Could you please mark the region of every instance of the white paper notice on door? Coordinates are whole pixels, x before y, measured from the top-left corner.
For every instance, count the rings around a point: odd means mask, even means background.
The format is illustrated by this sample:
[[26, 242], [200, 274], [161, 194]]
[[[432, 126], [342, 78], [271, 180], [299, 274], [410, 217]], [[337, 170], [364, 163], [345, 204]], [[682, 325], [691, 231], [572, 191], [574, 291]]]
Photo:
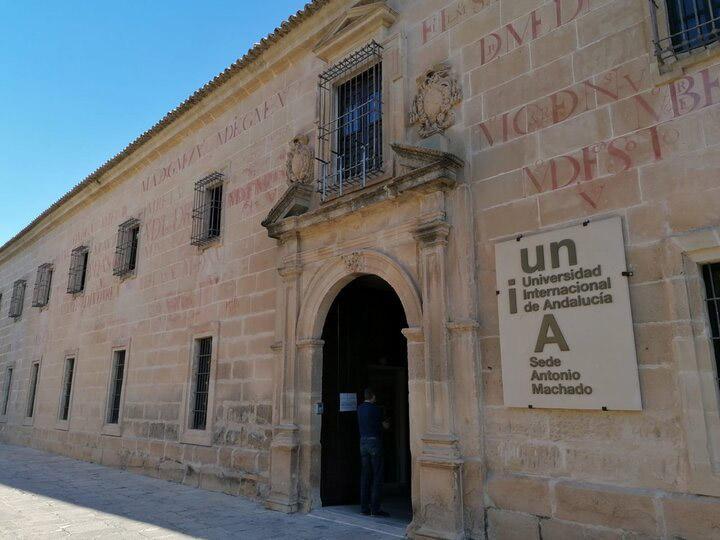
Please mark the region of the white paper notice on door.
[[339, 412], [349, 412], [357, 410], [357, 395], [354, 393], [340, 393], [339, 408]]

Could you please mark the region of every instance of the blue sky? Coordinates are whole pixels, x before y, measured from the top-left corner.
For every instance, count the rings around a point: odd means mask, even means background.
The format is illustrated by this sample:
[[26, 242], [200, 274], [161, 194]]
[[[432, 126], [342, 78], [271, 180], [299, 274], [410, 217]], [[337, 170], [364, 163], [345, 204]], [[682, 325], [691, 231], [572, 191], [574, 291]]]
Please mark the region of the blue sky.
[[5, 242], [72, 187], [246, 51], [290, 15], [303, 7], [303, 0], [268, 0], [264, 2], [245, 0], [129, 0], [120, 2], [107, 0], [39, 1], [0, 0], [0, 244]]

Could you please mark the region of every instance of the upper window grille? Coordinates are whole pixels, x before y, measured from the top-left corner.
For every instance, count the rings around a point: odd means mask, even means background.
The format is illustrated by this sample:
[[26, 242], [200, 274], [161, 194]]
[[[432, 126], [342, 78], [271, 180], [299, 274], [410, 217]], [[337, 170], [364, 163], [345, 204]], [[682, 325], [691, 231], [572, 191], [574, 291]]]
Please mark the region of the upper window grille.
[[715, 374], [718, 382], [720, 385], [720, 263], [706, 264], [702, 268], [703, 279], [705, 284], [706, 296], [706, 302], [710, 327], [710, 334], [716, 365], [716, 370]]
[[13, 369], [11, 366], [6, 369], [6, 375], [4, 383], [3, 394], [2, 408], [0, 412], [0, 416], [5, 416], [7, 413], [10, 395], [12, 381]]
[[195, 345], [195, 357], [193, 375], [193, 383], [192, 404], [190, 424], [191, 429], [200, 430], [206, 429], [207, 421], [208, 402], [209, 394], [212, 352], [212, 337], [207, 337], [196, 340]]
[[138, 241], [140, 226], [139, 220], [135, 219], [130, 219], [121, 224], [118, 229], [113, 274], [117, 276], [122, 276], [134, 272], [136, 267], [138, 248]]
[[381, 173], [383, 165], [382, 128], [382, 47], [374, 41], [344, 59], [320, 75], [319, 79], [320, 115], [318, 127], [318, 159], [322, 165], [318, 188], [323, 198], [340, 195], [348, 188], [356, 186], [365, 186], [368, 179]]
[[197, 181], [195, 185], [195, 195], [194, 199], [191, 244], [196, 245], [202, 245], [219, 237], [221, 232], [222, 197], [223, 193], [223, 174], [218, 172], [213, 173]]
[[63, 382], [59, 419], [65, 421], [69, 419], [70, 405], [71, 401], [75, 359], [73, 358], [67, 358], [65, 362], [65, 368]]
[[40, 365], [38, 361], [32, 364], [30, 382], [28, 392], [28, 400], [26, 414], [27, 418], [32, 418], [34, 414], [35, 403], [37, 384], [38, 383], [39, 369]]
[[22, 315], [25, 291], [26, 289], [26, 280], [17, 280], [14, 284], [10, 303], [9, 316], [13, 318], [18, 318]]
[[89, 249], [85, 246], [81, 246], [74, 249], [71, 254], [70, 267], [69, 271], [67, 293], [77, 293], [81, 292], [85, 289]]
[[654, 36], [655, 53], [660, 64], [664, 64], [675, 59], [680, 55], [708, 46], [720, 38], [720, 0], [649, 0]]
[[52, 263], [47, 263], [38, 267], [36, 279], [33, 293], [32, 306], [35, 307], [42, 307], [48, 304], [50, 295], [53, 269]]
[[119, 350], [114, 352], [113, 367], [111, 385], [106, 422], [109, 424], [119, 424], [121, 401], [122, 391], [125, 369], [125, 362], [126, 350]]

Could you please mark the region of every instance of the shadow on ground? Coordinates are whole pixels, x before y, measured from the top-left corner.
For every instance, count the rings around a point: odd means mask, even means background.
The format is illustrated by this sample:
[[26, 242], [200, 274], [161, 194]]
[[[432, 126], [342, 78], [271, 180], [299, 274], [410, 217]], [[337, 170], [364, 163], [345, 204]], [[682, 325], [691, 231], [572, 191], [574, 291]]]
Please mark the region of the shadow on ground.
[[306, 515], [287, 515], [265, 509], [258, 503], [241, 498], [207, 491], [22, 447], [0, 444], [0, 538], [61, 538], [66, 536], [78, 538], [170, 538], [193, 537], [197, 538], [288, 539], [385, 539], [397, 537], [398, 528], [348, 519], [335, 519], [334, 514]]

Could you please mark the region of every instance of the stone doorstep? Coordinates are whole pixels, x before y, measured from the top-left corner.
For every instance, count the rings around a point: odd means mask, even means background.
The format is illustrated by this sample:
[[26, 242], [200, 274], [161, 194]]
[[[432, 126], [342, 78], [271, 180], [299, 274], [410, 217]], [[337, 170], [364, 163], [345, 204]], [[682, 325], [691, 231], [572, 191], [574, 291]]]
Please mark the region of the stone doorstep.
[[398, 519], [388, 518], [374, 518], [370, 516], [364, 516], [358, 513], [359, 509], [353, 506], [344, 506], [340, 507], [325, 507], [314, 510], [307, 516], [317, 519], [350, 526], [360, 529], [370, 530], [383, 533], [392, 537], [405, 538], [407, 524]]

